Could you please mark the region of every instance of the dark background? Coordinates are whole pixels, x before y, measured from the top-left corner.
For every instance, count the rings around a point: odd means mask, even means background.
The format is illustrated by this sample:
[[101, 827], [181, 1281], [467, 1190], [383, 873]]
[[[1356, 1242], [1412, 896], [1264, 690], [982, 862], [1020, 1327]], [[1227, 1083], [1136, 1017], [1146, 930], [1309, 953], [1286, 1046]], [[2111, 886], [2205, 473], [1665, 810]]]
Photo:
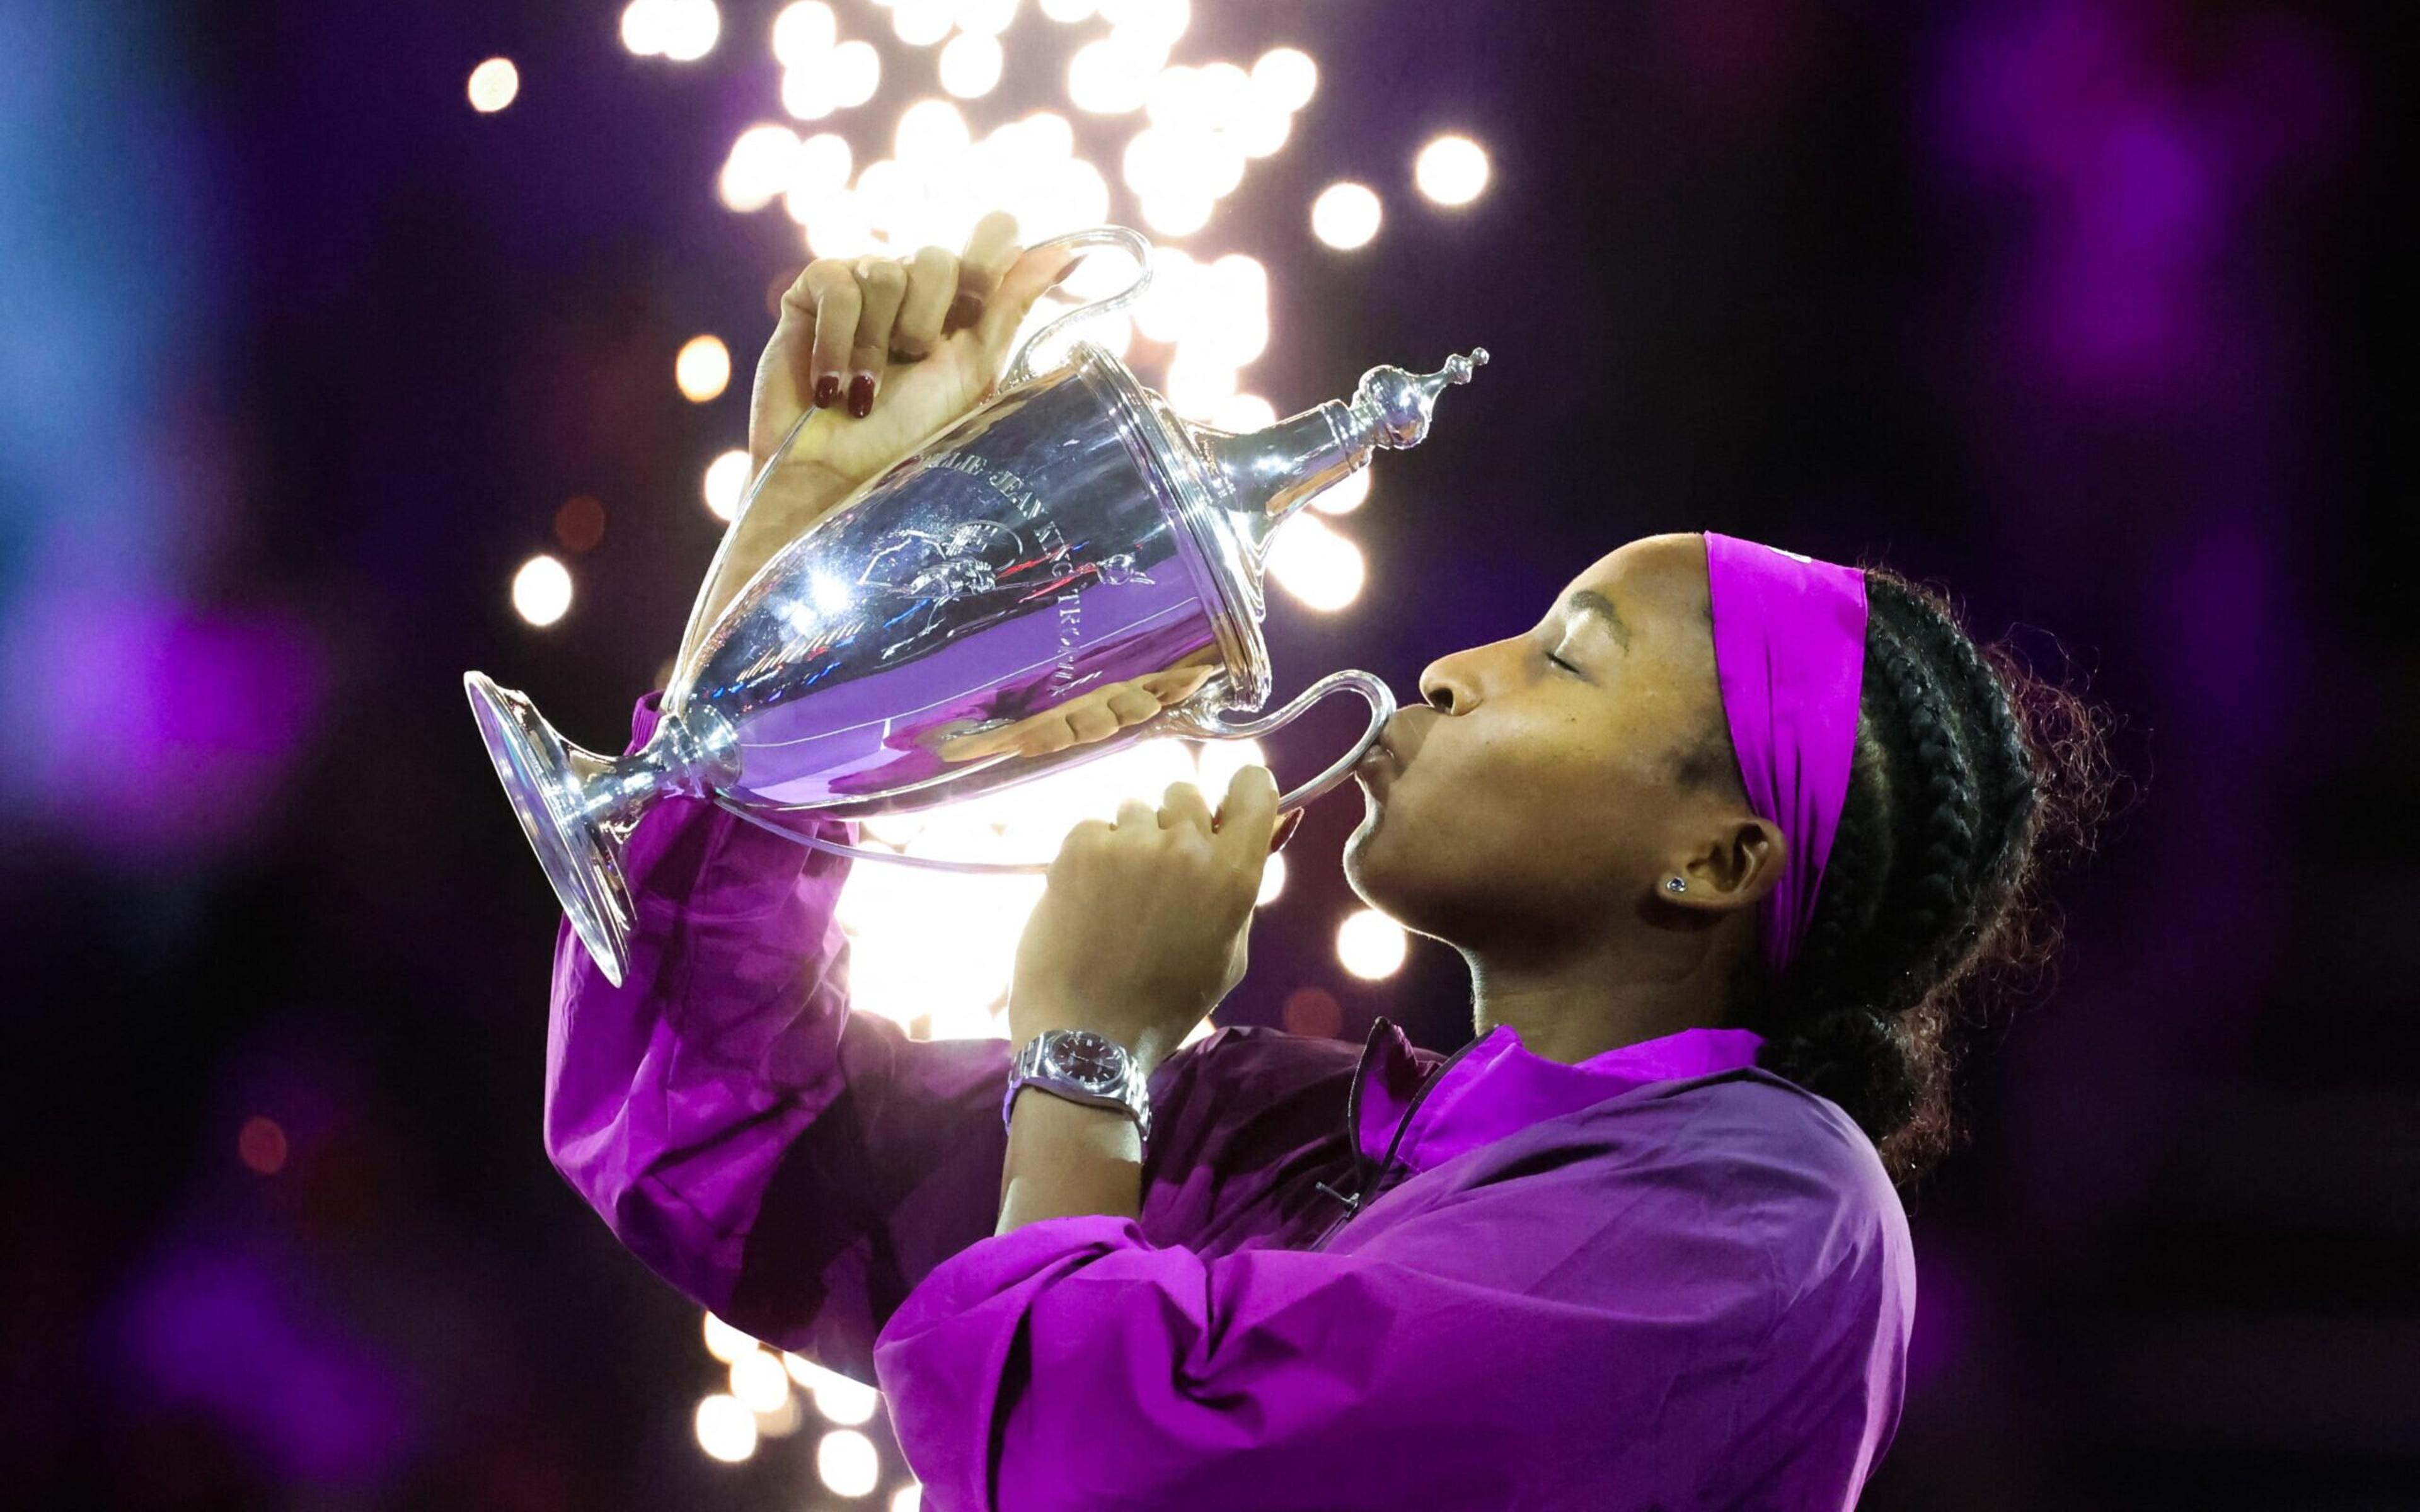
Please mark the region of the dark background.
[[[2057, 885], [2069, 942], [2057, 980], [1980, 1030], [1962, 1084], [1973, 1140], [1913, 1196], [1923, 1289], [1904, 1427], [1865, 1502], [1871, 1508], [2420, 1506], [2420, 1015], [2404, 962], [2420, 900], [2410, 571], [2357, 521], [2410, 501], [2387, 341], [2413, 248], [2390, 232], [2390, 7], [2013, 0], [1950, 4], [1196, 2], [1178, 62], [1306, 47], [1323, 82], [1284, 152], [1256, 165], [1199, 249], [1252, 251], [1272, 268], [1274, 343], [1247, 380], [1287, 410], [1347, 390], [1361, 368], [1485, 343], [1497, 360], [1342, 529], [1369, 554], [1372, 588], [1339, 615], [1272, 608], [1280, 687], [1363, 664], [1407, 691], [1430, 656], [1528, 625], [1570, 574], [1634, 534], [1712, 527], [1935, 580], [2116, 713], [2130, 796], [2090, 869]], [[715, 540], [695, 480], [743, 431], [746, 386], [693, 408], [667, 381], [687, 335], [722, 332], [744, 371], [767, 329], [766, 285], [803, 259], [786, 218], [725, 211], [712, 183], [733, 133], [779, 113], [757, 0], [727, 0], [721, 44], [696, 65], [629, 56], [611, 4], [0, 0], [0, 679], [7, 698], [1, 1323], [0, 1502], [54, 1508], [786, 1508], [818, 1505], [809, 1429], [730, 1468], [698, 1453], [689, 1414], [718, 1376], [688, 1307], [621, 1252], [547, 1165], [536, 1134], [551, 903], [498, 795], [458, 690], [468, 666], [529, 689], [571, 737], [608, 747], [669, 653]], [[1315, 810], [1224, 1020], [1271, 1022], [1297, 986], [1334, 992], [1353, 1036], [1382, 1010], [1442, 1050], [1469, 1032], [1459, 962], [1429, 946], [1392, 981], [1353, 980], [1332, 957], [1349, 801]], [[537, 631], [511, 614], [504, 586], [575, 493], [606, 504], [568, 618]], [[1486, 144], [1497, 177], [1476, 206], [1442, 212], [1411, 191], [1412, 151], [1445, 128]], [[983, 124], [1063, 100], [1053, 25], [1026, 8]], [[1387, 196], [1387, 228], [1351, 255], [1311, 240], [1310, 198], [1347, 176]], [[888, 70], [858, 136], [932, 80], [863, 0], [834, 0]], [[521, 98], [492, 117], [466, 108], [463, 78], [491, 53], [520, 63]], [[239, 1131], [264, 1117], [287, 1141], [273, 1175], [240, 1159]], [[1077, 116], [1082, 149], [1111, 167], [1127, 125]], [[1316, 757], [1326, 726], [1275, 748], [1280, 768]]]

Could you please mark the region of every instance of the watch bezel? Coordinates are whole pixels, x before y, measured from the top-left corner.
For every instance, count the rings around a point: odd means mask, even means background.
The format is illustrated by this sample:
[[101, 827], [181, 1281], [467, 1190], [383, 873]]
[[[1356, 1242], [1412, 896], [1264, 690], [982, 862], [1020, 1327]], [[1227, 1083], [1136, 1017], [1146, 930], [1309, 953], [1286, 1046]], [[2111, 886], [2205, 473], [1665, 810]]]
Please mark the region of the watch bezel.
[[[1101, 1095], [1117, 1095], [1131, 1078], [1132, 1055], [1123, 1044], [1089, 1028], [1056, 1031], [1044, 1040], [1039, 1071]], [[1084, 1054], [1107, 1062], [1109, 1069], [1096, 1075], [1078, 1070], [1063, 1057], [1070, 1047], [1079, 1047]]]

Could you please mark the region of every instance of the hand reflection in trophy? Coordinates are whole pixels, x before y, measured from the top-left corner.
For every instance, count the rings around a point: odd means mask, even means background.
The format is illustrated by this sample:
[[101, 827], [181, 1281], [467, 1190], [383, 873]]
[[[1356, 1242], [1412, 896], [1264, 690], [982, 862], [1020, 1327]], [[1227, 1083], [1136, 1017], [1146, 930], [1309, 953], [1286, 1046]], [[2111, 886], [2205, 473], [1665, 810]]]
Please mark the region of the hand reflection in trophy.
[[[1341, 759], [1280, 800], [1292, 810], [1343, 781], [1395, 706], [1385, 686], [1366, 671], [1334, 672], [1257, 718], [1271, 688], [1261, 586], [1269, 536], [1282, 520], [1381, 448], [1417, 445], [1444, 386], [1466, 380], [1482, 351], [1426, 377], [1375, 368], [1351, 401], [1331, 401], [1251, 434], [1233, 435], [1181, 421], [1111, 354], [1078, 340], [1054, 370], [1035, 373], [1031, 355], [1070, 322], [1131, 304], [1147, 280], [1148, 244], [1129, 230], [1087, 232], [1016, 254], [1013, 220], [995, 214], [980, 224], [964, 255], [815, 264], [790, 292], [757, 373], [749, 447], [756, 473], [691, 614], [654, 739], [632, 756], [610, 760], [563, 742], [521, 696], [472, 672], [465, 683], [498, 774], [582, 940], [611, 979], [622, 978], [630, 918], [618, 852], [642, 812], [667, 794], [709, 798], [741, 817], [823, 850], [940, 870], [1042, 872], [1047, 866], [913, 859], [837, 844], [802, 819], [874, 817], [954, 802], [1089, 760], [1152, 734], [1235, 739], [1278, 729], [1331, 691], [1355, 691], [1372, 706], [1366, 732]], [[1138, 272], [1124, 292], [1049, 322], [1001, 369], [1020, 323], [1089, 244], [1123, 247]]]

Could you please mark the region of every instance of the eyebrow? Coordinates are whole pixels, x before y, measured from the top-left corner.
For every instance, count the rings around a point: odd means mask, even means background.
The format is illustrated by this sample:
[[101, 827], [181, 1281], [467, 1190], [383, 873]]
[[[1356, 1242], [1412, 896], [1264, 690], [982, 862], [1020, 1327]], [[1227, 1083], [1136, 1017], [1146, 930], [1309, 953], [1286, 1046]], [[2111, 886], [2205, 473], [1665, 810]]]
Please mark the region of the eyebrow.
[[1625, 647], [1629, 645], [1632, 634], [1631, 628], [1611, 601], [1603, 594], [1593, 590], [1583, 589], [1574, 592], [1565, 601], [1565, 608], [1570, 610], [1594, 616], [1604, 621], [1619, 641]]

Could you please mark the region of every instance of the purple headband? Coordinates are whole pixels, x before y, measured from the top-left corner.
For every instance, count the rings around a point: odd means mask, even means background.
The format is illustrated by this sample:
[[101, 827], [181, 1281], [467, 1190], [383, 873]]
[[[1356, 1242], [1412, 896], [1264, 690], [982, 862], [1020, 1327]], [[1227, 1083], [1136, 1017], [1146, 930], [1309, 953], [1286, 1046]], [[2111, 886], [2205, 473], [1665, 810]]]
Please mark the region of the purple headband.
[[1704, 535], [1714, 647], [1721, 697], [1748, 801], [1755, 813], [1783, 829], [1790, 850], [1779, 882], [1760, 906], [1764, 948], [1776, 981], [1794, 959], [1811, 918], [1847, 792], [1854, 757], [1869, 609], [1863, 572], [1708, 531]]

